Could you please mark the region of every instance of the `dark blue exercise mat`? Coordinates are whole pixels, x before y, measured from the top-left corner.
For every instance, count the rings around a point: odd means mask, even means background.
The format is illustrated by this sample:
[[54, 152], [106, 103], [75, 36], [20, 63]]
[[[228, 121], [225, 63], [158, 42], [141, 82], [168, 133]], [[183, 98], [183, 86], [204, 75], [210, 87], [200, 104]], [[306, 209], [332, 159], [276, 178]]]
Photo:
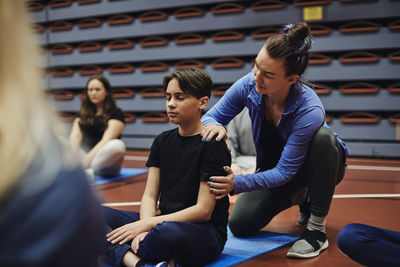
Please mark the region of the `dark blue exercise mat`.
[[211, 264], [207, 265], [207, 267], [223, 267], [234, 266], [239, 264], [250, 260], [259, 256], [272, 252], [290, 244], [294, 243], [300, 237], [296, 236], [283, 234], [271, 232], [260, 232], [259, 234], [249, 237], [235, 237], [228, 228], [228, 239], [226, 243], [225, 247], [221, 255], [218, 260]]
[[132, 168], [122, 168], [119, 175], [112, 177], [104, 177], [96, 175], [95, 174], [94, 183], [93, 181], [92, 185], [99, 185], [124, 179], [141, 174], [149, 172], [148, 171], [148, 169]]
[[[250, 260], [262, 255], [267, 254], [293, 243], [299, 239], [298, 236], [269, 232], [260, 232], [259, 234], [249, 237], [241, 238], [233, 236], [233, 235], [228, 227], [228, 239], [220, 258], [211, 264], [205, 266], [208, 267], [224, 267], [235, 266], [239, 264]], [[103, 264], [102, 267], [114, 267], [107, 264]]]

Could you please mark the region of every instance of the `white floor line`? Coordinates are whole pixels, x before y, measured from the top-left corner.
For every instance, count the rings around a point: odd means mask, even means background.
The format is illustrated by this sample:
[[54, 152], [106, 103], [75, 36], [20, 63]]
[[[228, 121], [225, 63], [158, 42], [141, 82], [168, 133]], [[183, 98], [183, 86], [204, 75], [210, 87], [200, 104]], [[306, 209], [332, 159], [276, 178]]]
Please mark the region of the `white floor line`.
[[[400, 194], [336, 194], [332, 197], [334, 198], [341, 199], [348, 198], [346, 199], [353, 198], [400, 198]], [[140, 202], [118, 202], [116, 203], [103, 203], [104, 206], [112, 207], [125, 206], [140, 206]]]
[[396, 167], [380, 166], [375, 166], [357, 165], [348, 165], [347, 167], [348, 169], [361, 170], [369, 170], [386, 171], [400, 171], [400, 167]]
[[141, 202], [120, 202], [118, 203], [103, 203], [102, 205], [110, 207], [123, 206], [140, 206]]
[[336, 194], [332, 197], [335, 198], [393, 198], [400, 197], [400, 194]]

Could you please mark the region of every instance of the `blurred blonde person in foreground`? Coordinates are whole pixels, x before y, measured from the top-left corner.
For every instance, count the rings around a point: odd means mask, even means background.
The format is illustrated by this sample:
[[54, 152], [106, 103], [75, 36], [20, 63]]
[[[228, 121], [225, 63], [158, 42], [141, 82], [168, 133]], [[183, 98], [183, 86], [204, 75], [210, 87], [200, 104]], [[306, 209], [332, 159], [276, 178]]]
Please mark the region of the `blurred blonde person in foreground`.
[[36, 41], [31, 33], [23, 0], [0, 1], [0, 168], [2, 172], [0, 180], [0, 266], [98, 266], [98, 256], [101, 251], [103, 237], [102, 218], [99, 212], [99, 202], [91, 190], [83, 170], [65, 146], [61, 146], [57, 137], [59, 123], [45, 101], [39, 74]]

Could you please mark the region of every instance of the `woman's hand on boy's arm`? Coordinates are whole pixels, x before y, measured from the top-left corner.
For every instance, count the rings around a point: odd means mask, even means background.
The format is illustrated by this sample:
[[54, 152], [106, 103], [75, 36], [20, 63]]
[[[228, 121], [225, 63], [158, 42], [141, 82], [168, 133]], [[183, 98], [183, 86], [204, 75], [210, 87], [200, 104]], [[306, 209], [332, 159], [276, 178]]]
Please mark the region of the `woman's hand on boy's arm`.
[[234, 190], [235, 184], [235, 179], [232, 170], [229, 166], [224, 167], [225, 171], [229, 174], [226, 176], [211, 176], [209, 181], [208, 184], [210, 192], [214, 194], [217, 200], [218, 200], [229, 194], [230, 192]]

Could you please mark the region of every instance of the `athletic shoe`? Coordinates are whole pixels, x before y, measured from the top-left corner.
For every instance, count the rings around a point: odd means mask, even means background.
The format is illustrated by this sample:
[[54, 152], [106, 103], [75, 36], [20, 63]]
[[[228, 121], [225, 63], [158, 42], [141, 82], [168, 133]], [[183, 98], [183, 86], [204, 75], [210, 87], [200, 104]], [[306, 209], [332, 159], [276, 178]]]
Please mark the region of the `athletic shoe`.
[[328, 248], [329, 244], [325, 233], [318, 231], [311, 231], [307, 229], [306, 230], [301, 237], [300, 240], [296, 241], [294, 245], [290, 248], [287, 254], [288, 257], [301, 258], [310, 258], [318, 256], [320, 252]]

